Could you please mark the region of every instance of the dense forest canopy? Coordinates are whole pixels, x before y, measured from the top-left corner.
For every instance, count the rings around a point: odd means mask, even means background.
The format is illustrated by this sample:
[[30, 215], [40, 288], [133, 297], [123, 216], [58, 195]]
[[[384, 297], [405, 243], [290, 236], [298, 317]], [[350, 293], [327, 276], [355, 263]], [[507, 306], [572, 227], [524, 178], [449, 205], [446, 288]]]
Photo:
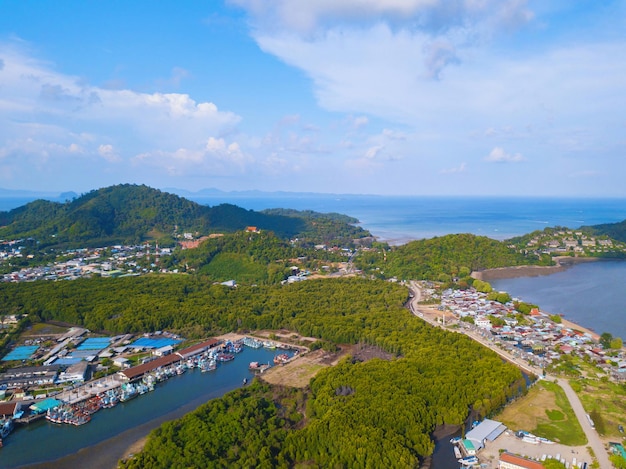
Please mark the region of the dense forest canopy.
[[413, 241], [401, 246], [384, 251], [370, 251], [359, 256], [355, 261], [359, 267], [366, 271], [378, 268], [385, 277], [397, 277], [403, 279], [412, 279], [449, 280], [452, 276], [467, 275], [473, 271], [499, 267], [542, 263], [551, 261], [534, 255], [525, 255], [509, 247], [506, 243], [482, 236], [478, 236], [470, 234], [455, 234], [429, 239]]
[[590, 226], [585, 226], [581, 227], [581, 231], [585, 233], [590, 235], [601, 236], [607, 236], [618, 241], [626, 242], [626, 220], [616, 223], [601, 224]]
[[[378, 358], [364, 363], [348, 359], [318, 374], [304, 395], [272, 391], [263, 386], [242, 390], [206, 405], [179, 421], [168, 424], [156, 431], [145, 452], [129, 463], [129, 467], [190, 467], [198, 460], [206, 460], [208, 467], [248, 467], [252, 466], [285, 467], [308, 463], [315, 467], [348, 466], [359, 460], [366, 467], [416, 467], [420, 459], [433, 451], [430, 435], [436, 425], [444, 423], [460, 424], [471, 407], [485, 417], [525, 387], [520, 371], [465, 336], [433, 328], [411, 314], [403, 305], [407, 295], [406, 288], [388, 282], [354, 279], [309, 281], [288, 286], [230, 290], [215, 286], [202, 285], [198, 278], [190, 278], [170, 289], [155, 278], [148, 283], [139, 278], [115, 286], [121, 293], [117, 307], [105, 313], [105, 293], [97, 303], [98, 316], [110, 314], [116, 309], [122, 330], [134, 330], [133, 313], [126, 305], [151, 297], [153, 309], [158, 303], [160, 321], [148, 325], [154, 328], [182, 326], [183, 331], [197, 333], [256, 328], [284, 328], [338, 344], [365, 343], [379, 346], [397, 357], [388, 362]], [[76, 299], [66, 292], [48, 292], [73, 304]], [[81, 319], [85, 325], [95, 320], [93, 312], [84, 311]], [[50, 304], [41, 315], [55, 314]], [[56, 313], [55, 318], [69, 317]]]

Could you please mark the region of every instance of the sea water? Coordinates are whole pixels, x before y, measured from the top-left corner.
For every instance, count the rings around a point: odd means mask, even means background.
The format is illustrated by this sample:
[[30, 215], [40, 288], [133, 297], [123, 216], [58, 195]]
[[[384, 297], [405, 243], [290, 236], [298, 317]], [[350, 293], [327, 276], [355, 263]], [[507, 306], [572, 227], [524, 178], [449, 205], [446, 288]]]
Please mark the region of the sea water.
[[470, 233], [502, 240], [550, 227], [561, 226], [572, 228], [589, 225], [618, 222], [626, 219], [626, 199], [535, 198], [525, 197], [445, 197], [306, 194], [297, 196], [286, 193], [279, 195], [265, 195], [254, 197], [225, 193], [216, 196], [191, 198], [199, 203], [212, 206], [224, 203], [230, 203], [247, 209], [260, 210], [271, 208], [288, 208], [300, 210], [312, 210], [324, 213], [333, 212], [345, 214], [357, 218], [362, 226], [380, 239], [396, 244], [401, 244], [410, 240], [427, 238], [455, 233]]

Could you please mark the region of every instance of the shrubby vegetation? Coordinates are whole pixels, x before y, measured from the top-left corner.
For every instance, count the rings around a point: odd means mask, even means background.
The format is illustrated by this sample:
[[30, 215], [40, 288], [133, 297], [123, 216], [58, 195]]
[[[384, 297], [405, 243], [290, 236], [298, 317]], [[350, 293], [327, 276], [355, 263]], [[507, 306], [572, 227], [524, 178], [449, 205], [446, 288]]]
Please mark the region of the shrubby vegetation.
[[615, 223], [601, 224], [591, 226], [587, 226], [581, 227], [581, 231], [588, 235], [599, 236], [607, 236], [617, 241], [626, 242], [626, 220], [619, 222]]
[[278, 283], [291, 274], [291, 267], [295, 266], [302, 270], [314, 270], [326, 263], [346, 261], [345, 257], [336, 252], [302, 247], [301, 245], [279, 238], [272, 233], [263, 231], [259, 233], [239, 232], [205, 240], [197, 249], [177, 250], [170, 256], [162, 258], [162, 266], [170, 268], [178, 267], [182, 270], [197, 272], [218, 281], [234, 279], [239, 283], [262, 284]]
[[439, 280], [445, 282], [449, 281], [454, 277], [464, 277], [464, 273], [491, 268], [520, 265], [538, 264], [544, 261], [535, 255], [524, 255], [508, 247], [505, 243], [482, 236], [477, 236], [469, 234], [458, 234], [411, 242], [389, 250], [371, 251], [358, 256], [354, 262], [362, 269], [369, 273], [378, 268], [381, 275], [388, 278], [394, 276], [403, 279], [422, 279]]

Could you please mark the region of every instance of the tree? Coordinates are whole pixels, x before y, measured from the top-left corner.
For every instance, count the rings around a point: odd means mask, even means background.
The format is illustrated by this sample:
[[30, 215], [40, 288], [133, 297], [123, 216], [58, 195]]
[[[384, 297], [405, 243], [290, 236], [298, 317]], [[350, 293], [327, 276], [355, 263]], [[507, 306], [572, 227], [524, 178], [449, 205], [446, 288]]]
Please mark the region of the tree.
[[600, 341], [599, 341], [603, 348], [606, 349], [610, 348], [613, 337], [611, 333], [607, 332], [605, 332], [601, 334]]
[[623, 342], [621, 338], [619, 337], [614, 337], [610, 342], [610, 348], [613, 349], [618, 350], [622, 348], [623, 344]]
[[479, 292], [486, 293], [490, 293], [492, 292], [492, 288], [490, 284], [488, 282], [476, 279], [473, 283], [473, 287]]

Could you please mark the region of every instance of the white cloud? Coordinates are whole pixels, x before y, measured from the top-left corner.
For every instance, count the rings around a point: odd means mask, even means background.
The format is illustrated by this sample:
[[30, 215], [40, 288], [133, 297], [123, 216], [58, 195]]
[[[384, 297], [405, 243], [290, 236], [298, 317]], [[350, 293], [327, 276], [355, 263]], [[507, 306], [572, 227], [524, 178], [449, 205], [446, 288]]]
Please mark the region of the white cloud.
[[365, 151], [364, 157], [368, 159], [372, 159], [376, 158], [384, 147], [383, 145], [378, 145], [370, 147]]
[[453, 174], [466, 172], [467, 166], [465, 162], [464, 162], [459, 165], [459, 166], [443, 169], [439, 172], [442, 174]]
[[524, 161], [524, 157], [519, 153], [512, 154], [506, 153], [502, 147], [496, 147], [483, 159], [488, 162], [503, 163], [511, 163]]
[[369, 123], [369, 119], [365, 116], [359, 116], [357, 117], [352, 117], [352, 126], [356, 129], [358, 129], [365, 126]]
[[231, 3], [245, 8], [254, 19], [258, 28], [283, 28], [302, 34], [311, 34], [324, 25], [349, 24], [364, 24], [385, 21], [399, 27], [411, 25], [430, 30], [439, 30], [455, 26], [461, 26], [470, 22], [486, 22], [499, 27], [511, 27], [532, 19], [533, 15], [527, 8], [525, 0], [344, 0], [311, 0], [296, 2], [289, 0], [264, 1], [260, 0], [230, 0]]
[[84, 151], [80, 145], [76, 143], [71, 143], [68, 149], [68, 151], [71, 153], [75, 153], [80, 154], [84, 153]]
[[[430, 169], [438, 174], [441, 168], [457, 168], [452, 156], [465, 152], [479, 155], [487, 140], [506, 148], [514, 144], [516, 151], [490, 154], [485, 160], [492, 162], [521, 162], [529, 154], [550, 154], [543, 166], [557, 171], [556, 155], [589, 152], [607, 142], [623, 138], [615, 123], [623, 123], [623, 103], [626, 98], [626, 62], [614, 58], [626, 56], [626, 42], [619, 36], [578, 40], [559, 41], [558, 30], [552, 28], [537, 41], [535, 37], [540, 28], [548, 28], [545, 18], [536, 18], [525, 1], [406, 1], [313, 0], [305, 2], [236, 0], [237, 4], [247, 9], [255, 26], [251, 33], [262, 49], [307, 74], [312, 81], [318, 104], [328, 111], [368, 116], [368, 130], [381, 120], [384, 126], [402, 125], [411, 136], [405, 145], [388, 150], [390, 141], [372, 141], [366, 136], [344, 135], [342, 146], [352, 160], [366, 160], [367, 149], [385, 144], [385, 149], [376, 153], [376, 161], [381, 163], [383, 154], [399, 155], [406, 161], [424, 162], [427, 157], [441, 160]], [[473, 174], [488, 176], [489, 166], [473, 167]]]
[[[232, 132], [241, 119], [234, 113], [221, 111], [213, 102], [198, 102], [185, 93], [146, 93], [125, 89], [107, 89], [91, 85], [76, 77], [60, 73], [51, 65], [28, 55], [22, 48], [13, 44], [0, 43], [0, 56], [4, 65], [0, 71], [0, 146], [5, 157], [14, 157], [15, 177], [19, 175], [18, 165], [23, 164], [25, 157], [37, 162], [33, 166], [43, 171], [47, 164], [55, 164], [77, 158], [99, 159], [104, 164], [129, 161], [136, 155], [176, 155], [181, 148], [199, 152], [204, 142], [211, 138], [218, 139]], [[238, 148], [226, 146], [221, 156], [242, 165], [246, 162]], [[170, 84], [175, 85], [189, 74], [184, 69], [173, 69]], [[165, 162], [166, 158], [159, 158], [151, 162]], [[194, 158], [187, 158], [188, 165]], [[166, 165], [166, 169], [171, 172], [172, 168]], [[196, 161], [203, 164], [202, 158]], [[67, 175], [73, 171], [68, 168]]]
[[[121, 159], [111, 144], [101, 144], [98, 148], [98, 154], [107, 161], [112, 163], [121, 161]], [[69, 152], [74, 153], [71, 149], [71, 147]]]

